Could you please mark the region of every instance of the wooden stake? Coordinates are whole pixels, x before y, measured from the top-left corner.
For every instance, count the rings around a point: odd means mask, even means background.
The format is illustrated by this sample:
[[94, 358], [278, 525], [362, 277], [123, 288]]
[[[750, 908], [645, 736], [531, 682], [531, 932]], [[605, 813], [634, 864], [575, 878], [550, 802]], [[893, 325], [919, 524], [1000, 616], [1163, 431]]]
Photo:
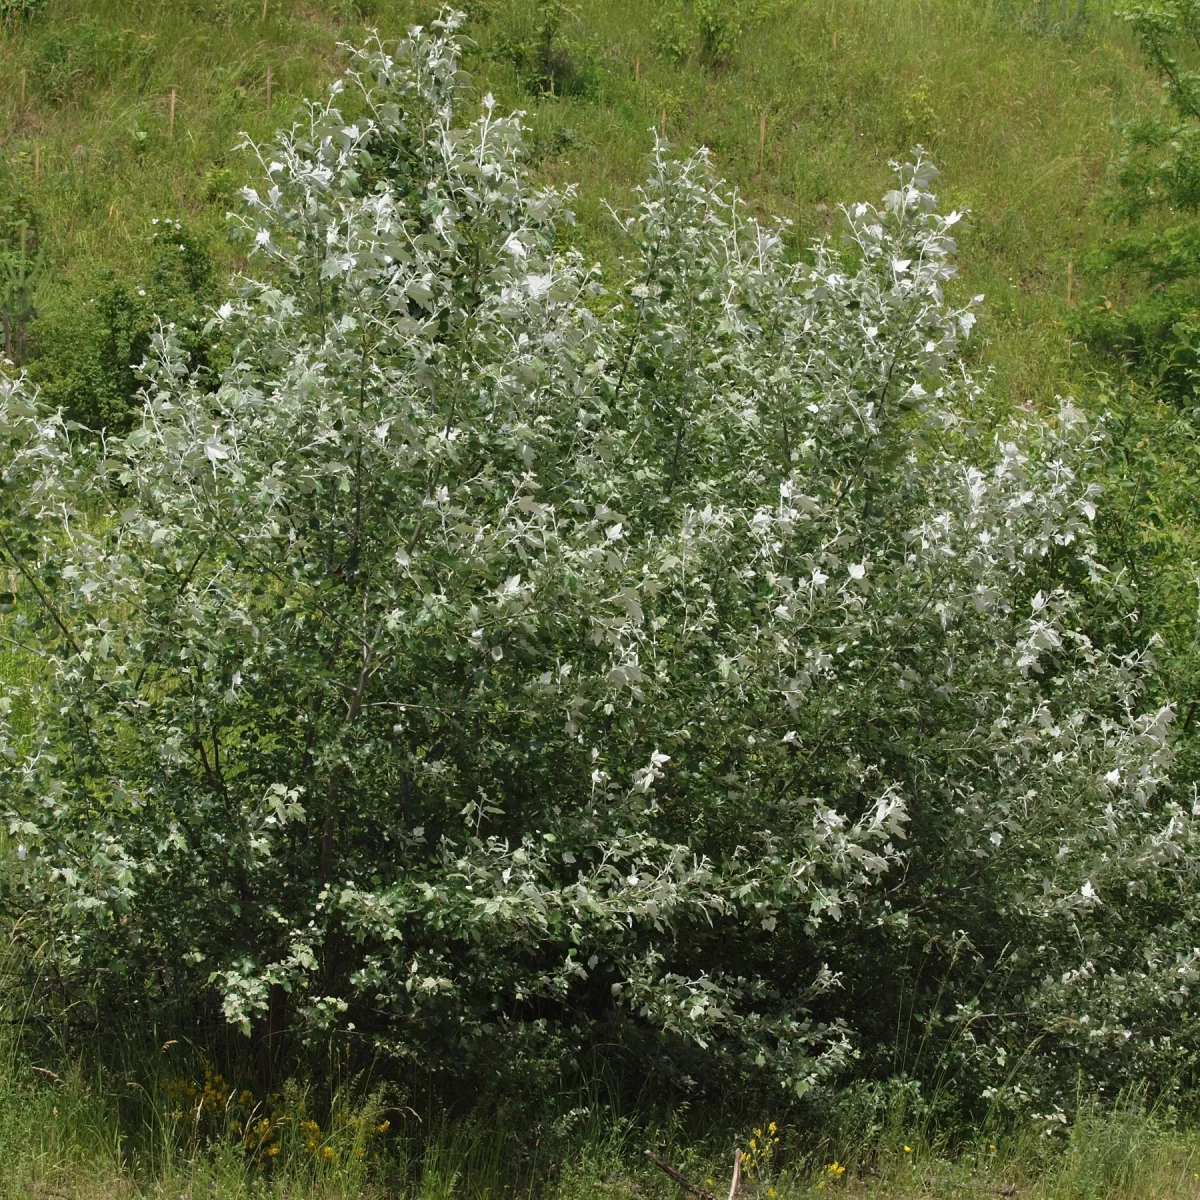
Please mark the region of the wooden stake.
[[23, 111], [26, 104], [26, 93], [27, 73], [26, 69], [22, 69], [20, 80], [20, 106]]
[[836, 57], [838, 48], [838, 31], [835, 29], [832, 36], [832, 52], [834, 57]]
[[764, 164], [765, 142], [767, 119], [766, 115], [762, 114], [760, 124], [760, 138], [758, 154], [758, 174], [761, 176]]
[[735, 1149], [734, 1162], [734, 1166], [728, 1200], [735, 1200], [739, 1189], [741, 1177], [741, 1167], [742, 1153], [739, 1149]]
[[169, 112], [169, 134], [173, 136], [175, 125], [175, 120], [177, 93], [175, 87], [170, 91]]
[[262, 19], [264, 22], [267, 18], [268, 12], [268, 4], [269, 0], [263, 0], [262, 15]]
[[1067, 288], [1066, 301], [1068, 307], [1073, 307], [1073, 262], [1069, 260], [1067, 266]]
[[665, 139], [667, 135], [667, 109], [665, 106], [662, 111], [661, 128], [661, 136]]
[[640, 82], [640, 55], [637, 55], [635, 63], [635, 83]]
[[40, 183], [40, 144], [35, 142], [34, 147], [34, 162], [35, 184]]
[[269, 110], [272, 102], [272, 69], [269, 65], [266, 70], [266, 105]]

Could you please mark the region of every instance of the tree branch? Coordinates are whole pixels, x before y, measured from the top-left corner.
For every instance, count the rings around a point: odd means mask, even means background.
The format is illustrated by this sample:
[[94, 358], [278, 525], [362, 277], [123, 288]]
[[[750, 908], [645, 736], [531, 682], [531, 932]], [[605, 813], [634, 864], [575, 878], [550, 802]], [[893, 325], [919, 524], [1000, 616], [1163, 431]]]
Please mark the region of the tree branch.
[[[691, 1182], [671, 1165], [647, 1149], [643, 1154], [649, 1159], [661, 1170], [669, 1176], [686, 1191], [695, 1196], [700, 1200], [716, 1200], [712, 1193]], [[737, 1167], [740, 1167], [740, 1152], [736, 1160]]]

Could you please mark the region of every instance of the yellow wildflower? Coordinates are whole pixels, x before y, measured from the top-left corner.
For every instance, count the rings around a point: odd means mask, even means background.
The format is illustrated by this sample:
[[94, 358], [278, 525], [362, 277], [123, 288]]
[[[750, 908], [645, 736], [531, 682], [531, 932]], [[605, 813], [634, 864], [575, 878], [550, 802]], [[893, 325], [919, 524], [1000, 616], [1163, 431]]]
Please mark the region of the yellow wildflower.
[[336, 1158], [336, 1153], [333, 1147], [326, 1145], [321, 1150], [321, 1157], [326, 1161], [332, 1161]]
[[386, 1134], [390, 1128], [390, 1120], [384, 1120], [376, 1126], [376, 1132], [380, 1134]]
[[267, 1149], [266, 1152], [269, 1157], [276, 1157], [280, 1152], [280, 1144], [276, 1142], [271, 1144]]
[[912, 1148], [906, 1144], [903, 1148], [906, 1154], [912, 1154]]
[[836, 1160], [826, 1168], [831, 1177], [838, 1178], [845, 1173], [846, 1167], [838, 1162]]

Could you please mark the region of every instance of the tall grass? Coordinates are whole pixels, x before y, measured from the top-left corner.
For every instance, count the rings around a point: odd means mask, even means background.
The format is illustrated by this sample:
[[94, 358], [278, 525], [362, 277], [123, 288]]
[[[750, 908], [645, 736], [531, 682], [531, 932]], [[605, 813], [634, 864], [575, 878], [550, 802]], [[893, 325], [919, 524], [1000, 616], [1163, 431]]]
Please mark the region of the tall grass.
[[421, 1091], [364, 1077], [340, 1078], [334, 1063], [319, 1084], [287, 1083], [276, 1096], [251, 1095], [235, 1077], [227, 1083], [205, 1051], [135, 1028], [87, 1042], [66, 1033], [70, 1022], [33, 1025], [14, 981], [18, 965], [27, 982], [37, 965], [10, 952], [0, 958], [0, 1200], [38, 1196], [100, 1198], [269, 1197], [314, 1200], [538, 1198], [636, 1200], [673, 1200], [681, 1193], [642, 1153], [649, 1148], [713, 1194], [724, 1195], [736, 1146], [748, 1155], [742, 1194], [748, 1200], [792, 1200], [829, 1193], [886, 1200], [923, 1196], [1015, 1195], [1036, 1200], [1178, 1200], [1200, 1196], [1200, 1131], [1172, 1107], [1132, 1090], [1104, 1104], [1082, 1096], [1070, 1120], [1054, 1115], [990, 1121], [972, 1130], [934, 1123], [916, 1085], [863, 1086], [829, 1103], [803, 1110], [750, 1109], [736, 1097], [621, 1112], [600, 1083], [585, 1092], [447, 1110]]
[[[772, 1136], [769, 1114], [702, 1127], [690, 1116], [619, 1121], [600, 1110], [529, 1127], [493, 1114], [404, 1113], [377, 1150], [364, 1158], [315, 1156], [298, 1137], [269, 1161], [248, 1151], [241, 1126], [225, 1120], [197, 1138], [190, 1116], [172, 1110], [177, 1100], [160, 1073], [144, 1059], [140, 1079], [96, 1068], [35, 1065], [17, 1039], [0, 1041], [0, 1195], [3, 1200], [41, 1196], [93, 1198], [264, 1197], [342, 1200], [411, 1196], [412, 1200], [484, 1200], [492, 1197], [636, 1200], [664, 1200], [682, 1193], [642, 1155], [648, 1146], [702, 1187], [722, 1196], [728, 1185], [733, 1147], [758, 1148], [741, 1194], [754, 1200], [790, 1200], [829, 1194], [892, 1200], [921, 1196], [1015, 1195], [1037, 1200], [1180, 1200], [1200, 1196], [1200, 1134], [1177, 1125], [1170, 1111], [1150, 1111], [1126, 1098], [1105, 1108], [1085, 1104], [1069, 1127], [1049, 1120], [962, 1136], [952, 1146], [920, 1128], [905, 1128], [902, 1110], [869, 1142], [842, 1129], [777, 1124]], [[379, 1105], [366, 1102], [355, 1113], [381, 1125]], [[778, 1136], [778, 1146], [764, 1155], [764, 1143]], [[289, 1101], [303, 1111], [303, 1098], [298, 1092]]]

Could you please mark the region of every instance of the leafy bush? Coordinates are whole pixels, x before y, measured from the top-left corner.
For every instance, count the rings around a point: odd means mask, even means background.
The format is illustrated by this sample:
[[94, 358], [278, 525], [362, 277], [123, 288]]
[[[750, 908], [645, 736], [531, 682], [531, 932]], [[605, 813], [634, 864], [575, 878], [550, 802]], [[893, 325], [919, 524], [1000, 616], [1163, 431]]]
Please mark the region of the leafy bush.
[[[533, 28], [524, 30], [519, 34], [498, 34], [489, 53], [494, 60], [508, 63], [515, 69], [520, 87], [534, 94], [555, 94], [569, 96], [587, 96], [594, 93], [599, 78], [592, 47], [569, 43], [563, 36], [564, 21], [575, 14], [560, 0], [538, 0]], [[486, 19], [488, 13], [482, 12], [479, 16]]]
[[42, 259], [39, 246], [39, 218], [27, 197], [18, 192], [0, 196], [0, 324], [3, 340], [0, 347], [4, 357], [19, 364], [25, 361], [27, 328], [35, 313], [35, 299], [42, 272]]
[[[992, 443], [963, 419], [984, 400], [959, 356], [975, 312], [946, 304], [958, 214], [938, 213], [929, 163], [910, 164], [881, 205], [848, 208], [849, 251], [816, 245], [811, 265], [792, 261], [781, 227], [757, 223], [712, 179], [704, 155], [674, 163], [659, 143], [639, 204], [622, 222], [629, 248], [624, 278], [610, 284], [565, 245], [569, 197], [533, 186], [521, 167], [521, 127], [491, 103], [464, 125], [454, 16], [388, 50], [372, 40], [313, 120], [256, 152], [266, 174], [239, 226], [268, 271], [218, 311], [232, 357], [218, 384], [192, 367], [170, 328], [155, 336], [142, 417], [127, 437], [79, 443], [20, 378], [3, 383], [0, 547], [22, 583], [8, 635], [29, 640], [47, 667], [36, 688], [8, 687], [1, 770], [16, 858], [5, 864], [4, 904], [51, 953], [58, 987], [114, 1011], [181, 1024], [214, 1009], [268, 1050], [334, 1036], [453, 1079], [467, 1070], [559, 1077], [589, 1055], [623, 1055], [671, 1086], [770, 1083], [794, 1097], [830, 1088], [850, 1070], [961, 1079], [966, 1098], [993, 1105], [1052, 1105], [1064, 1087], [1189, 1069], [1198, 1042], [1186, 990], [1196, 977], [1193, 812], [1166, 786], [1172, 709], [1144, 705], [1144, 657], [1095, 644], [1079, 631], [1084, 604], [1125, 611], [1090, 543], [1096, 491], [1078, 475], [1098, 441], [1069, 403], [1049, 427], [1026, 421]], [[367, 114], [349, 124], [336, 105], [348, 84]], [[892, 1035], [906, 1020], [920, 1029], [907, 1056]]]
[[673, 0], [661, 8], [651, 22], [651, 30], [659, 55], [675, 62], [685, 61], [695, 51], [703, 62], [717, 66], [727, 62], [737, 50], [747, 28], [776, 14], [788, 4], [788, 0]]
[[1162, 80], [1165, 104], [1161, 114], [1132, 121], [1125, 130], [1125, 149], [1115, 171], [1111, 196], [1112, 216], [1136, 227], [1152, 212], [1163, 212], [1173, 224], [1153, 231], [1136, 228], [1093, 255], [1094, 273], [1120, 273], [1123, 293], [1131, 277], [1135, 285], [1133, 302], [1115, 303], [1112, 296], [1080, 313], [1073, 323], [1077, 332], [1101, 353], [1119, 357], [1141, 376], [1183, 401], [1195, 394], [1197, 358], [1196, 325], [1200, 300], [1195, 283], [1200, 257], [1200, 227], [1195, 219], [1200, 210], [1200, 77], [1188, 68], [1188, 59], [1200, 31], [1200, 10], [1188, 0], [1169, 0], [1151, 5], [1133, 5], [1123, 14], [1140, 41], [1147, 66]]
[[147, 245], [145, 276], [134, 282], [106, 270], [81, 275], [70, 286], [48, 295], [32, 327], [33, 359], [29, 366], [31, 377], [41, 385], [45, 400], [69, 418], [94, 430], [124, 428], [133, 417], [141, 382], [139, 372], [160, 321], [173, 324], [175, 341], [193, 369], [206, 366], [211, 341], [204, 329], [210, 317], [214, 282], [211, 256], [205, 239], [173, 219], [156, 220]]

